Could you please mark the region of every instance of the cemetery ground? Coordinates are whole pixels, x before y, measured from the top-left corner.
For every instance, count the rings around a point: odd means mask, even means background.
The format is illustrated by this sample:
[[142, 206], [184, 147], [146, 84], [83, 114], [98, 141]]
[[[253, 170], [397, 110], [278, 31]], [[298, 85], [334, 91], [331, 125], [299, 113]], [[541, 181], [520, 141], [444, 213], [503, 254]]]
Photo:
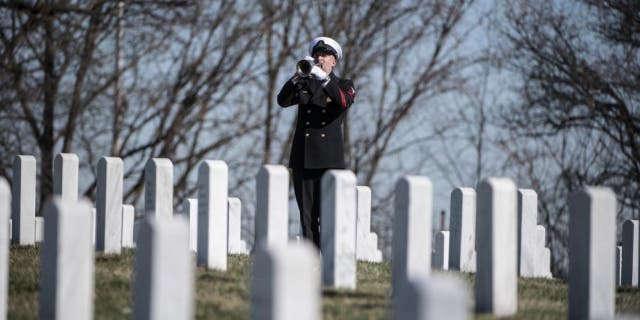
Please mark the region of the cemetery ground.
[[[222, 272], [196, 268], [196, 319], [249, 319], [251, 260], [250, 256], [230, 255], [228, 262], [228, 272]], [[323, 289], [322, 311], [323, 319], [388, 319], [390, 310], [391, 264], [387, 262], [378, 264], [358, 262], [357, 291], [343, 290]], [[132, 276], [135, 254], [134, 250], [124, 249], [121, 255], [106, 255], [97, 253], [95, 257], [95, 306], [94, 313], [96, 319], [119, 319], [130, 318], [132, 313]], [[10, 261], [9, 306], [8, 319], [37, 319], [38, 306], [40, 245], [23, 247], [11, 246]], [[568, 286], [566, 282], [558, 280], [518, 278], [518, 313], [512, 318], [521, 319], [566, 319], [568, 305], [567, 294]], [[616, 313], [640, 313], [640, 288], [618, 288], [616, 295]], [[474, 278], [472, 274], [462, 274], [468, 285], [470, 302], [473, 296], [473, 284]], [[492, 319], [488, 316], [476, 316], [477, 319]]]

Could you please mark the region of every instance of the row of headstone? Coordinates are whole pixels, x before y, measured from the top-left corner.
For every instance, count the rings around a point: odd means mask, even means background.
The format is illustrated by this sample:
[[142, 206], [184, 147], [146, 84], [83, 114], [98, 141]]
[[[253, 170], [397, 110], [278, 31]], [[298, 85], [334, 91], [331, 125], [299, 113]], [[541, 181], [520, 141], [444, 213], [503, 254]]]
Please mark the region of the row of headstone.
[[[133, 235], [134, 221], [135, 217], [134, 212], [134, 207], [131, 205], [122, 205], [122, 220], [121, 225], [122, 229], [121, 246], [125, 248], [133, 248], [135, 247]], [[35, 219], [35, 242], [40, 244], [44, 239], [44, 217], [36, 216]], [[96, 244], [96, 208], [92, 208], [92, 244]], [[9, 219], [9, 239], [12, 240], [12, 219]]]
[[[93, 296], [93, 242], [100, 251], [118, 253], [121, 246], [134, 246], [132, 237], [136, 237], [135, 306], [134, 314], [136, 318], [174, 318], [176, 309], [189, 313], [191, 301], [189, 294], [192, 290], [183, 279], [191, 279], [193, 271], [189, 263], [189, 233], [187, 225], [166, 208], [172, 203], [172, 190], [166, 186], [171, 184], [171, 162], [165, 159], [151, 159], [145, 169], [145, 217], [135, 223], [133, 207], [122, 205], [122, 162], [118, 159], [103, 159], [99, 162], [97, 208], [93, 208], [85, 201], [62, 196], [71, 184], [62, 184], [61, 193], [47, 204], [45, 212], [46, 222], [42, 224], [46, 229], [42, 255], [41, 316], [48, 318], [92, 318], [92, 303], [78, 298], [79, 293], [85, 298]], [[324, 197], [322, 203], [323, 228], [322, 239], [323, 255], [322, 278], [325, 285], [341, 288], [356, 288], [356, 219], [357, 209], [355, 176], [350, 171], [331, 171], [323, 178]], [[222, 270], [226, 270], [228, 206], [232, 203], [231, 216], [239, 218], [239, 202], [227, 197], [227, 168], [223, 161], [204, 161], [200, 168], [198, 179], [197, 242], [198, 264]], [[286, 246], [287, 234], [288, 170], [281, 166], [265, 166], [257, 177], [258, 191], [258, 206], [264, 213], [256, 219], [269, 222], [257, 238], [265, 248]], [[60, 168], [58, 176], [63, 179], [73, 172], [73, 166], [65, 162], [65, 156], [55, 165]], [[60, 289], [69, 286], [73, 278], [74, 290], [66, 291]], [[182, 298], [174, 301], [167, 298], [177, 295]], [[186, 302], [184, 306], [176, 306], [176, 301]], [[82, 303], [83, 308], [69, 308]], [[239, 227], [238, 218], [233, 222]], [[113, 217], [119, 217], [118, 224]], [[78, 261], [74, 265], [68, 261]]]
[[[92, 214], [92, 238], [97, 250], [107, 253], [119, 253], [122, 246], [131, 247], [132, 243], [133, 216], [132, 207], [127, 207], [126, 216], [122, 202], [123, 182], [123, 164], [121, 158], [103, 157], [98, 162], [96, 202], [96, 207]], [[44, 221], [43, 217], [35, 217], [35, 204], [36, 194], [35, 189], [36, 161], [34, 156], [19, 155], [14, 159], [12, 197], [19, 200], [12, 202], [11, 225], [12, 229], [10, 236], [13, 242], [23, 246], [43, 241]], [[53, 194], [61, 199], [72, 202], [78, 200], [78, 173], [79, 161], [77, 155], [69, 153], [62, 153], [55, 156], [53, 166]]]
[[[441, 234], [436, 236], [436, 246], [434, 250], [434, 267], [445, 269], [444, 262], [448, 260], [448, 268], [465, 272], [475, 272], [476, 266], [476, 193], [473, 188], [459, 188], [453, 190], [451, 194], [450, 235]], [[550, 250], [545, 247], [545, 231], [544, 227], [536, 224], [537, 214], [537, 195], [534, 190], [526, 189], [517, 189], [517, 243], [518, 275], [524, 277], [544, 277], [551, 278], [550, 265]], [[442, 251], [444, 246], [448, 246], [448, 258]]]
[[[269, 242], [265, 236], [255, 246], [255, 258], [252, 272], [251, 319], [320, 319], [321, 282], [324, 286], [337, 288], [352, 289], [356, 288], [356, 230], [357, 192], [355, 176], [348, 170], [330, 170], [322, 178], [321, 220], [322, 224], [321, 234], [322, 266], [318, 260], [318, 251], [305, 240], [294, 243]], [[470, 306], [466, 287], [462, 280], [444, 276], [431, 276], [429, 268], [430, 257], [427, 251], [430, 245], [430, 226], [430, 214], [432, 199], [431, 182], [425, 177], [405, 177], [398, 182], [396, 189], [396, 210], [393, 229], [393, 250], [392, 289], [394, 319], [439, 319], [445, 317], [452, 319], [467, 319]], [[264, 172], [262, 184], [269, 182], [277, 186], [273, 176]], [[265, 209], [265, 221], [273, 212]], [[285, 227], [287, 221], [283, 219], [278, 227]], [[266, 228], [265, 235], [273, 230]], [[278, 172], [271, 167], [270, 172]], [[279, 198], [270, 198], [272, 202]], [[317, 272], [322, 269], [322, 276]]]
[[[88, 201], [83, 199], [76, 201], [55, 197], [46, 204], [44, 214], [46, 218], [44, 238], [41, 254], [40, 291], [39, 300], [39, 319], [92, 319], [94, 315], [93, 306], [94, 278], [94, 247], [91, 243], [92, 231], [91, 207]], [[171, 219], [160, 219], [151, 215], [141, 221], [135, 260], [134, 283], [134, 319], [187, 319], [193, 317], [194, 267], [188, 245], [188, 231], [186, 222], [178, 217]], [[6, 314], [6, 273], [0, 276], [0, 305], [0, 314], [3, 318]], [[0, 232], [0, 264], [7, 265], [8, 237]], [[9, 196], [5, 182], [0, 180], [0, 206], [7, 205]], [[0, 221], [9, 221], [1, 218], [2, 215], [8, 215], [8, 208], [0, 207]]]
[[[131, 211], [125, 211], [122, 204], [123, 180], [123, 164], [120, 158], [102, 157], [98, 164], [98, 176], [96, 205], [94, 217], [93, 238], [97, 250], [109, 253], [119, 253], [124, 242], [129, 248], [135, 244], [130, 239], [131, 231], [135, 229], [131, 225]], [[264, 237], [269, 241], [287, 242], [288, 231], [281, 227], [286, 218], [288, 203], [288, 170], [281, 166], [268, 166], [263, 167], [257, 177], [258, 190], [256, 220], [256, 244]], [[247, 253], [246, 243], [239, 238], [239, 215], [240, 205], [237, 199], [232, 199], [227, 203], [221, 203], [221, 198], [216, 191], [202, 191], [209, 187], [216, 190], [226, 185], [227, 179], [216, 179], [220, 183], [209, 182], [204, 175], [216, 164], [226, 167], [223, 161], [206, 161], [200, 166], [199, 179], [199, 198], [215, 197], [215, 207], [205, 208], [207, 204], [203, 201], [200, 214], [219, 211], [224, 206], [228, 207], [227, 214], [220, 214], [218, 219], [228, 220], [226, 224], [231, 227], [227, 233], [227, 237], [221, 237], [221, 232], [210, 233], [221, 238], [211, 242], [228, 248], [231, 253]], [[173, 165], [169, 159], [153, 158], [148, 161], [145, 167], [145, 215], [154, 215], [168, 217], [173, 215]], [[27, 191], [35, 188], [35, 158], [31, 156], [17, 156], [14, 173], [18, 178], [15, 185], [17, 198], [29, 200], [24, 202], [32, 205], [20, 205], [17, 210], [13, 210], [18, 222], [11, 228], [19, 239], [20, 232], [14, 230], [32, 223], [37, 231], [38, 222], [35, 216], [35, 193]], [[76, 201], [78, 194], [78, 157], [74, 154], [58, 154], [54, 161], [54, 176], [55, 194], [67, 200]], [[383, 257], [377, 246], [377, 235], [370, 231], [370, 204], [371, 194], [367, 187], [362, 187], [358, 199], [361, 204], [358, 208], [360, 212], [360, 233], [356, 242], [360, 244], [359, 259], [378, 263]], [[207, 232], [202, 232], [204, 241], [208, 241], [210, 230], [194, 216], [191, 223], [196, 226], [201, 225]], [[225, 225], [214, 221], [219, 215], [213, 215], [211, 219], [212, 226]], [[192, 236], [191, 247], [195, 249], [199, 237]], [[217, 268], [222, 268], [224, 258], [220, 255]], [[200, 265], [207, 259], [200, 257]], [[22, 243], [29, 244], [31, 240], [23, 240]], [[223, 238], [229, 243], [222, 243]], [[42, 233], [35, 231], [36, 236]], [[272, 212], [270, 217], [266, 212]]]
[[[616, 199], [609, 189], [587, 188], [570, 197], [570, 236], [569, 243], [570, 263], [569, 318], [613, 317], [615, 286], [614, 256]], [[41, 316], [48, 318], [92, 318], [92, 305], [77, 296], [90, 297], [93, 291], [93, 248], [90, 244], [92, 221], [90, 205], [85, 200], [77, 201], [56, 197], [46, 207], [45, 236], [42, 253]], [[518, 244], [518, 199], [515, 185], [508, 179], [490, 178], [478, 184], [476, 236], [476, 311], [492, 313], [499, 316], [515, 314], [517, 302]], [[134, 314], [139, 318], [180, 317], [192, 314], [193, 270], [189, 256], [189, 234], [186, 222], [171, 215], [159, 215], [154, 212], [142, 220], [137, 241]], [[405, 177], [399, 181], [396, 190], [396, 214], [394, 219], [392, 287], [394, 316], [398, 318], [423, 318], [435, 309], [433, 290], [439, 286], [430, 276], [430, 243], [432, 190], [430, 181], [424, 177]], [[322, 281], [324, 285], [341, 288], [355, 288], [356, 234], [357, 210], [355, 176], [349, 171], [331, 170], [322, 179], [323, 198], [322, 203]], [[205, 244], [204, 263], [198, 254], [198, 263], [226, 269], [216, 258], [222, 243], [226, 244], [228, 223], [227, 169], [223, 162], [204, 162], [199, 173], [198, 229], [206, 236], [198, 236], [198, 246]], [[280, 169], [274, 166], [274, 174], [258, 175], [258, 186], [262, 181], [278, 190], [289, 177], [279, 173]], [[262, 190], [266, 196], [265, 221], [281, 208], [280, 195], [274, 197], [271, 189]], [[464, 296], [450, 281], [445, 281], [447, 288], [434, 291], [448, 293], [439, 295], [437, 305], [447, 305], [450, 298]], [[281, 248], [288, 244], [268, 241], [272, 228], [264, 228], [261, 246], [266, 250]], [[217, 224], [225, 238], [212, 238], [211, 231]], [[179, 294], [178, 302], [168, 310], [167, 302]], [[543, 230], [536, 232], [538, 242], [544, 244]], [[72, 280], [75, 290], [64, 290]], [[78, 304], [86, 307], [72, 309], [68, 306]], [[178, 261], [174, 263], [158, 263], [153, 261]], [[210, 246], [219, 249], [211, 253]]]

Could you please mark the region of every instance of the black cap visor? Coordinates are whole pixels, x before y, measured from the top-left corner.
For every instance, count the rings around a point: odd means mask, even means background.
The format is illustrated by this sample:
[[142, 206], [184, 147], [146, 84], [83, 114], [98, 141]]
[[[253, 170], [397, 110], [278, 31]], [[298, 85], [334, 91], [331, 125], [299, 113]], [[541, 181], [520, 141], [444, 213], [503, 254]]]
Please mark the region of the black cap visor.
[[337, 60], [337, 52], [330, 46], [326, 44], [322, 41], [320, 41], [314, 47], [312, 51], [312, 56], [314, 56], [317, 54], [323, 54], [321, 53], [333, 55]]

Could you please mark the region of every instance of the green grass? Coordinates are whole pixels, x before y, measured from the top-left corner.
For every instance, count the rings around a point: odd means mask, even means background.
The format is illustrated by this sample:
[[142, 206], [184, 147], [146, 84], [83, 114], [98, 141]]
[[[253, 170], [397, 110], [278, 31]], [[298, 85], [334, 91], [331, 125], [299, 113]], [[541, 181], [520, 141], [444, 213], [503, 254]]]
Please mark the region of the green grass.
[[[233, 255], [228, 257], [229, 267], [227, 273], [198, 268], [196, 274], [196, 319], [248, 319], [249, 313], [251, 258]], [[388, 319], [390, 306], [390, 290], [391, 268], [389, 263], [376, 264], [368, 263], [358, 263], [358, 288], [354, 291], [323, 288], [322, 310], [324, 319]], [[134, 260], [134, 251], [126, 250], [120, 255], [96, 255], [95, 300], [95, 319], [115, 319], [130, 318], [132, 311], [132, 271]], [[17, 247], [13, 246], [10, 254], [9, 319], [32, 319], [37, 318], [39, 281], [39, 247]], [[567, 311], [567, 284], [557, 280], [529, 279], [518, 279], [518, 314], [513, 318], [522, 319], [565, 319]], [[617, 313], [640, 313], [640, 288], [619, 288], [616, 297]], [[470, 274], [459, 274], [469, 285], [469, 293], [471, 299], [474, 277]], [[476, 319], [493, 319], [488, 315], [479, 315]]]

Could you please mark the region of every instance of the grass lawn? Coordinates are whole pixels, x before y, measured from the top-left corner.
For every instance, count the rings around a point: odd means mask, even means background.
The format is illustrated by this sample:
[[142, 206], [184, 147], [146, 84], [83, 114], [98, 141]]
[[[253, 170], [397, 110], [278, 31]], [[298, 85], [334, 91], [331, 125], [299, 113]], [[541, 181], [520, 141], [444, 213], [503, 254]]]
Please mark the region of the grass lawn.
[[[196, 279], [196, 319], [248, 319], [249, 313], [251, 259], [245, 256], [229, 256], [229, 267], [227, 272], [219, 272], [198, 268]], [[391, 266], [389, 262], [380, 264], [358, 263], [358, 289], [354, 291], [323, 289], [323, 319], [389, 319]], [[132, 270], [134, 262], [134, 252], [126, 249], [120, 256], [96, 254], [95, 301], [95, 319], [117, 319], [130, 318], [132, 311]], [[37, 319], [39, 280], [39, 247], [20, 247], [12, 246], [10, 256], [9, 319]], [[518, 288], [518, 313], [514, 319], [566, 319], [567, 307], [567, 284], [558, 280], [519, 279]], [[617, 312], [628, 313], [640, 313], [640, 289], [622, 288], [617, 290], [616, 301]], [[469, 295], [472, 299], [474, 277], [470, 274], [459, 274], [469, 283]], [[492, 319], [484, 315], [475, 317], [479, 319]]]

